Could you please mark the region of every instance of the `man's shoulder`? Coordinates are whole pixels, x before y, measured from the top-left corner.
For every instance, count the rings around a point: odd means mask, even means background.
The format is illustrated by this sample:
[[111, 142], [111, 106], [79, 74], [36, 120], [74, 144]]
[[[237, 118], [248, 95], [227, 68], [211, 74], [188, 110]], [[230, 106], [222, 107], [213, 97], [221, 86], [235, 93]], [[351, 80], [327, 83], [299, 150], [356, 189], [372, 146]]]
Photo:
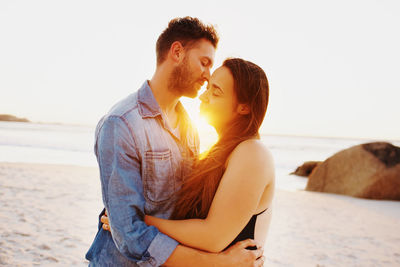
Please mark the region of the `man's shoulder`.
[[137, 112], [138, 108], [138, 102], [137, 100], [138, 92], [136, 91], [123, 99], [117, 102], [110, 110], [106, 115], [108, 117], [116, 117], [125, 118], [125, 119], [130, 116], [133, 116], [139, 112]]
[[138, 100], [137, 102], [138, 95], [138, 91], [133, 93], [122, 99], [112, 106], [112, 108], [102, 117], [98, 123], [96, 128], [96, 132], [100, 131], [105, 122], [122, 121], [130, 128], [133, 129], [132, 124], [139, 124], [142, 118], [138, 111]]

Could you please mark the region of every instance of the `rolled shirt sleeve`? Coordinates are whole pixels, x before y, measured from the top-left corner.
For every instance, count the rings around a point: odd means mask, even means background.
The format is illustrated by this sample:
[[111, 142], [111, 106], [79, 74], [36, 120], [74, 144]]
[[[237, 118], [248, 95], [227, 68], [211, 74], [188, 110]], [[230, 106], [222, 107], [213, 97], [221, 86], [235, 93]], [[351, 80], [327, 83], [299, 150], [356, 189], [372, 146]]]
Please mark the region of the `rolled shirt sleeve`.
[[135, 144], [132, 130], [123, 118], [116, 116], [109, 116], [104, 121], [99, 131], [97, 142], [95, 148], [100, 170], [103, 198], [108, 213], [113, 241], [118, 249], [124, 256], [133, 261], [140, 266], [158, 266], [163, 264], [167, 260], [178, 244], [178, 242], [162, 233], [156, 228], [152, 226], [147, 226], [144, 222], [144, 210], [145, 200], [143, 194], [143, 187], [141, 173], [140, 154]]

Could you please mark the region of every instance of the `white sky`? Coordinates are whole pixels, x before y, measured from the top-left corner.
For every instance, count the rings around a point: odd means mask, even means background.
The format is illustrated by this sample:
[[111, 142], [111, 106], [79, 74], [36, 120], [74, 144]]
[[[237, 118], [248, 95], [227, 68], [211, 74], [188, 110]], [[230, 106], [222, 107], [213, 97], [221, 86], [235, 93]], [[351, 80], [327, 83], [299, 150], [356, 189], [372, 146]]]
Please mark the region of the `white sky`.
[[[16, 1], [4, 1], [0, 1], [0, 113], [9, 113], [36, 121], [93, 124], [117, 101], [139, 88], [145, 79], [150, 79], [155, 68], [155, 41], [167, 24], [173, 17], [190, 15], [217, 26], [221, 39], [216, 56], [216, 67], [228, 56], [238, 56], [260, 65], [266, 71], [270, 84], [270, 106], [262, 130], [267, 133], [324, 136], [337, 136], [388, 139], [400, 139], [399, 117], [400, 113], [400, 1], [345, 0], [325, 1], [321, 0], [231, 1], [169, 1]], [[191, 113], [197, 112], [195, 100], [183, 100]]]

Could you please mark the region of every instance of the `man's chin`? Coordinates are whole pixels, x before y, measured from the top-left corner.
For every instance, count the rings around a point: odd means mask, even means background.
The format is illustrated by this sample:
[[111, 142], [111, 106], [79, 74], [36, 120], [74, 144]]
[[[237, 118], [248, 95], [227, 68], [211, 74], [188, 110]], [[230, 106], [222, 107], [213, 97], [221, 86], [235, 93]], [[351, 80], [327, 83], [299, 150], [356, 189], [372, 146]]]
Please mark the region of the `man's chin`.
[[191, 98], [196, 98], [198, 95], [198, 90], [195, 90], [195, 89], [191, 91], [186, 91], [183, 95], [183, 96]]
[[191, 98], [193, 99], [196, 98], [198, 94], [196, 93], [194, 94], [185, 94], [182, 96], [186, 97]]

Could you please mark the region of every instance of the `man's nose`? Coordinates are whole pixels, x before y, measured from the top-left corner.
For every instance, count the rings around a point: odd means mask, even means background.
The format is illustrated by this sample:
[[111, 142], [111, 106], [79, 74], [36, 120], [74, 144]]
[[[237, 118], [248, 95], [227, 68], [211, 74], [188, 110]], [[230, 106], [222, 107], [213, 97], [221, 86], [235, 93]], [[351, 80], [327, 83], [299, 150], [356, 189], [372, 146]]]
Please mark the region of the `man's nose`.
[[210, 78], [210, 68], [207, 67], [203, 73], [203, 78], [205, 78], [208, 82]]

